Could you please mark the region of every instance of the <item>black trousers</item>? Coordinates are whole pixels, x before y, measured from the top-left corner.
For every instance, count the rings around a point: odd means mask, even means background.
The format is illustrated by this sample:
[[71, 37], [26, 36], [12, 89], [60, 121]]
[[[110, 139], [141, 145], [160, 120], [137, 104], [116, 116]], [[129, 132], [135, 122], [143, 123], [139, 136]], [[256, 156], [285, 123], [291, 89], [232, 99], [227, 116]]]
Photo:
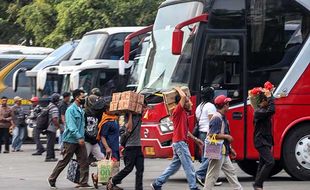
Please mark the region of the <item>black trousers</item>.
[[255, 180], [254, 186], [258, 187], [263, 188], [263, 184], [266, 179], [268, 179], [270, 173], [275, 163], [273, 156], [272, 157], [271, 147], [267, 146], [261, 146], [263, 147], [256, 148], [259, 153], [259, 157], [260, 157], [259, 163]]
[[8, 151], [9, 151], [9, 143], [10, 145], [9, 138], [10, 134], [9, 133], [9, 128], [0, 128], [0, 154], [2, 149], [2, 144], [5, 144], [5, 150]]
[[34, 130], [33, 134], [34, 140], [36, 144], [36, 151], [40, 153], [44, 152], [45, 149], [44, 148], [40, 139], [40, 135], [42, 131], [43, 130], [41, 130], [36, 127], [34, 127], [33, 130]]
[[55, 151], [54, 149], [56, 141], [56, 133], [48, 131], [46, 133], [47, 137], [47, 141], [46, 150], [47, 150], [46, 159], [55, 158]]
[[135, 186], [135, 190], [142, 190], [143, 188], [143, 182], [144, 162], [144, 157], [141, 148], [141, 146], [135, 146], [131, 147], [126, 147], [124, 151], [124, 160], [125, 166], [119, 173], [115, 175], [112, 179], [113, 184], [120, 184], [123, 179], [132, 172], [133, 168], [136, 167], [136, 173]]

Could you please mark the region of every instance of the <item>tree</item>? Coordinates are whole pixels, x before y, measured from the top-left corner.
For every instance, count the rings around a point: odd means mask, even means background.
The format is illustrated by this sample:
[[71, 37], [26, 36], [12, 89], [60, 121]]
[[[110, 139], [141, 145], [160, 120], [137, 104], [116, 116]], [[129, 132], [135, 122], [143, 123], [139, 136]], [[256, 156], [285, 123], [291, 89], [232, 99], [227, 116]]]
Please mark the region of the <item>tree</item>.
[[44, 40], [47, 34], [51, 33], [54, 29], [56, 24], [56, 17], [57, 13], [54, 8], [53, 5], [49, 4], [47, 1], [43, 0], [36, 0], [31, 4], [27, 5], [20, 9], [18, 16], [17, 23], [21, 25], [24, 29], [26, 33], [24, 34], [27, 36], [31, 36], [33, 41], [35, 45], [43, 46], [46, 45]]

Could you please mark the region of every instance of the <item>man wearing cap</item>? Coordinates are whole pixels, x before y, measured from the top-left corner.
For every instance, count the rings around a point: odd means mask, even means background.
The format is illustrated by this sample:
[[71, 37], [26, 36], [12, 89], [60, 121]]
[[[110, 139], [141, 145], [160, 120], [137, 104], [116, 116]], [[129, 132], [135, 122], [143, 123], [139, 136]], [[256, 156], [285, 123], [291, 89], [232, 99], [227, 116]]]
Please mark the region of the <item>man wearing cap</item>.
[[12, 108], [13, 117], [12, 117], [14, 125], [13, 132], [12, 149], [13, 152], [18, 151], [16, 152], [22, 151], [21, 148], [22, 145], [24, 140], [26, 130], [25, 115], [23, 108], [21, 105], [22, 98], [21, 98], [18, 96], [17, 96], [13, 98], [15, 103], [14, 106]]
[[1, 154], [2, 142], [5, 144], [5, 151], [2, 153], [9, 153], [9, 129], [12, 123], [12, 113], [11, 108], [7, 106], [7, 102], [8, 98], [7, 97], [3, 97], [1, 98], [0, 113], [0, 152]]
[[51, 95], [51, 101], [48, 106], [49, 114], [49, 125], [46, 132], [47, 136], [47, 144], [46, 146], [47, 152], [45, 161], [48, 162], [54, 162], [58, 160], [55, 157], [55, 152], [54, 148], [56, 140], [56, 133], [57, 129], [60, 129], [59, 120], [59, 112], [58, 105], [57, 107], [60, 97], [61, 96], [57, 93], [55, 93]]
[[37, 97], [32, 97], [30, 100], [32, 104], [32, 108], [30, 112], [30, 115], [28, 116], [26, 121], [28, 125], [29, 126], [33, 128], [33, 138], [36, 145], [36, 152], [31, 155], [37, 156], [35, 155], [42, 155], [43, 152], [45, 152], [45, 149], [42, 144], [40, 140], [40, 135], [42, 131], [41, 130], [37, 128], [37, 125], [36, 120], [38, 115], [41, 111], [41, 108], [39, 104], [39, 98]]
[[205, 183], [204, 190], [211, 190], [219, 176], [220, 170], [222, 169], [228, 181], [233, 187], [234, 190], [241, 190], [243, 189], [241, 185], [238, 180], [237, 176], [235, 172], [235, 169], [230, 159], [229, 154], [233, 159], [236, 158], [236, 154], [235, 150], [231, 147], [230, 143], [231, 143], [233, 139], [230, 133], [228, 122], [224, 114], [229, 110], [229, 103], [232, 99], [223, 95], [219, 95], [221, 96], [216, 97], [214, 101], [217, 111], [212, 117], [210, 121], [209, 128], [209, 136], [216, 134], [216, 139], [220, 140], [224, 140], [224, 144], [222, 152], [222, 158], [218, 160], [216, 159], [210, 159], [207, 173]]

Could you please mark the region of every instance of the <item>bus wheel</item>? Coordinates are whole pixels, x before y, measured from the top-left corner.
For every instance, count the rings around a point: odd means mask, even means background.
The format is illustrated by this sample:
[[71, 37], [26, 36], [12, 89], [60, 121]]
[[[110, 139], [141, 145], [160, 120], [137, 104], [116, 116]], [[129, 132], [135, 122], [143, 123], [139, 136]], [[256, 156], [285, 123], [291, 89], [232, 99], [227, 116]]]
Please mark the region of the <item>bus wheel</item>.
[[[240, 161], [237, 161], [237, 163], [241, 170], [242, 170], [246, 173], [254, 177], [256, 176], [256, 173], [258, 165], [258, 161], [254, 160], [244, 160]], [[270, 177], [275, 175], [282, 171], [283, 167], [281, 161], [275, 161], [275, 164], [270, 174]]]
[[307, 124], [303, 124], [298, 127], [290, 132], [286, 138], [283, 145], [283, 158], [284, 168], [288, 174], [295, 178], [299, 180], [310, 180], [310, 127], [308, 122]]

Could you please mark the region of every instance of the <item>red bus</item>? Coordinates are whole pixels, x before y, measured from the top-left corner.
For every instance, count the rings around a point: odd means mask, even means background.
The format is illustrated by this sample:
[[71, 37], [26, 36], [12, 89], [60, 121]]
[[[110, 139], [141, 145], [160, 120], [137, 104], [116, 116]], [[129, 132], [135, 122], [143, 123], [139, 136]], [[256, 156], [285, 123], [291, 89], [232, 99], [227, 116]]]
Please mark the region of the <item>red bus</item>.
[[[275, 95], [276, 113], [273, 118], [273, 129], [275, 145], [273, 151], [276, 164], [273, 170], [273, 174], [280, 172], [283, 168], [293, 177], [302, 180], [310, 180], [310, 65], [310, 41], [309, 37], [310, 23], [310, 0], [282, 0], [272, 1], [258, 0], [254, 1], [244, 0], [167, 0], [160, 5], [153, 27], [149, 48], [145, 56], [144, 69], [139, 80], [138, 91], [142, 91], [147, 97], [150, 108], [145, 112], [141, 133], [143, 150], [146, 157], [154, 157], [159, 158], [172, 157], [171, 141], [173, 126], [164, 106], [162, 97], [160, 93], [176, 86], [186, 86], [190, 88], [194, 104], [198, 105], [200, 101], [200, 92], [203, 87], [210, 86], [215, 88], [216, 95], [223, 94], [232, 98], [231, 108], [227, 116], [234, 139], [233, 146], [238, 153], [237, 162], [241, 169], [249, 174], [254, 175], [257, 167], [258, 153], [254, 148], [253, 139], [253, 111], [247, 98], [248, 90], [256, 86], [262, 86], [265, 81], [270, 81], [276, 86]], [[194, 127], [194, 111], [189, 115], [190, 127]], [[291, 24], [298, 25], [291, 32], [288, 28]], [[192, 155], [193, 155], [193, 143], [189, 142]], [[125, 57], [129, 52], [125, 50]]]

